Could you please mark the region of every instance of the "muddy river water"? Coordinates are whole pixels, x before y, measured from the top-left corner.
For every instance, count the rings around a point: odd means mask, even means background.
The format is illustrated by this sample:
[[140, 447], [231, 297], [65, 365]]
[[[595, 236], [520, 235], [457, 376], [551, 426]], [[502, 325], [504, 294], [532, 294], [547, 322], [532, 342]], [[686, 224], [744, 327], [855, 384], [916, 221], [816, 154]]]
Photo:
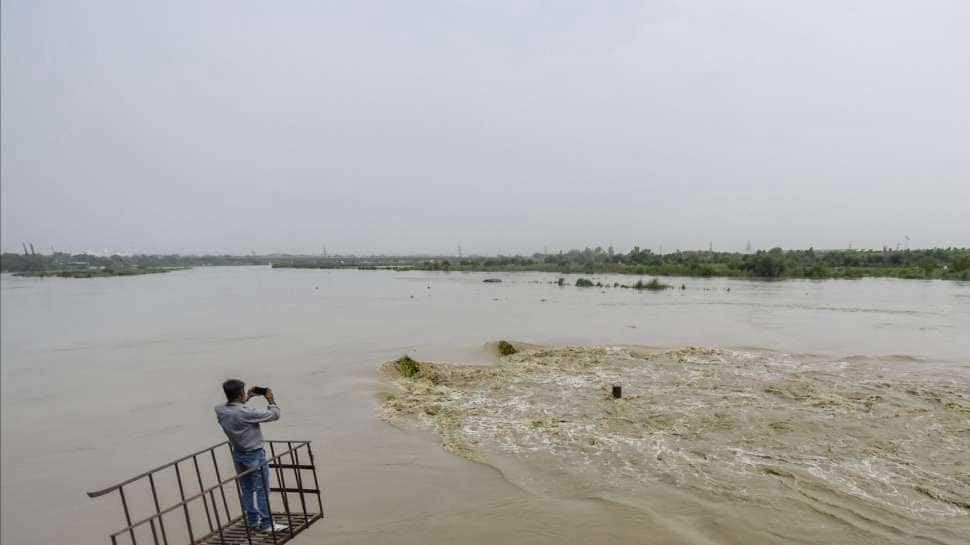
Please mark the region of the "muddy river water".
[[[370, 271], [274, 270], [267, 267], [207, 268], [138, 277], [94, 279], [30, 279], [2, 276], [1, 539], [4, 543], [105, 543], [107, 532], [118, 529], [118, 507], [83, 494], [223, 439], [212, 414], [221, 381], [230, 376], [273, 387], [285, 416], [265, 429], [268, 437], [313, 440], [328, 516], [300, 538], [300, 543], [965, 543], [970, 533], [970, 313], [970, 283], [882, 279], [762, 282], [721, 279], [666, 279], [680, 289], [657, 292], [593, 288], [557, 287], [552, 273], [478, 274]], [[403, 379], [381, 364], [405, 354], [435, 366], [430, 380]], [[508, 338], [525, 351], [499, 359], [491, 342]], [[612, 384], [623, 384], [623, 399], [610, 398]], [[636, 279], [600, 276], [604, 284]], [[501, 283], [482, 283], [486, 276], [503, 278]]]

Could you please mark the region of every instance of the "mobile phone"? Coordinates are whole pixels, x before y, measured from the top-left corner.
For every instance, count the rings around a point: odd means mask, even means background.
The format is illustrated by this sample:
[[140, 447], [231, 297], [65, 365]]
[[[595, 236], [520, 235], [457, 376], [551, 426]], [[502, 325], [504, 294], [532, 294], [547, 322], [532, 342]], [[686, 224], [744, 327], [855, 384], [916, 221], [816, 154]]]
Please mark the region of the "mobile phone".
[[260, 396], [265, 396], [267, 389], [266, 387], [261, 387], [257, 386], [253, 388], [253, 390], [254, 394]]

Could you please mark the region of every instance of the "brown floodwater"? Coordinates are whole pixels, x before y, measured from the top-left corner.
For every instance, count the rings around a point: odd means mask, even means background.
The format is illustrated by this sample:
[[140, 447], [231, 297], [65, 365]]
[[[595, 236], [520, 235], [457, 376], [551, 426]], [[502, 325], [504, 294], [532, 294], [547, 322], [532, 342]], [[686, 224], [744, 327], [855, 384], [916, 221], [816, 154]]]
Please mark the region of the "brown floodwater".
[[[313, 440], [329, 517], [298, 540], [303, 543], [920, 543], [959, 543], [968, 534], [970, 471], [970, 393], [970, 284], [952, 282], [891, 280], [754, 282], [723, 279], [670, 279], [688, 289], [652, 293], [553, 286], [554, 274], [504, 274], [502, 284], [485, 284], [481, 274], [246, 268], [206, 268], [140, 277], [93, 279], [28, 279], [2, 275], [0, 540], [6, 543], [106, 543], [106, 534], [119, 528], [119, 506], [84, 496], [90, 491], [223, 439], [210, 409], [220, 399], [219, 383], [230, 375], [273, 387], [284, 410], [283, 420], [266, 428], [267, 437]], [[488, 369], [476, 380], [443, 381], [427, 392], [407, 392], [378, 366], [405, 353], [419, 359]], [[500, 338], [547, 348], [499, 359], [487, 344]], [[606, 388], [615, 381], [624, 384], [624, 400], [612, 401]], [[404, 407], [388, 415], [387, 395]]]
[[[807, 535], [819, 543], [963, 543], [970, 531], [970, 369], [931, 369], [922, 361], [902, 357], [831, 359], [814, 355], [792, 355], [777, 352], [689, 347], [662, 351], [625, 347], [528, 348], [491, 367], [422, 363], [417, 376], [404, 378], [393, 363], [385, 364], [384, 375], [398, 383], [402, 392], [388, 395], [383, 405], [383, 418], [400, 426], [435, 430], [445, 448], [458, 455], [500, 469], [509, 480], [540, 497], [600, 498], [653, 513], [674, 515], [687, 508], [692, 514], [662, 521], [685, 538], [712, 541], [798, 543]], [[612, 385], [621, 385], [622, 398], [612, 396]]]

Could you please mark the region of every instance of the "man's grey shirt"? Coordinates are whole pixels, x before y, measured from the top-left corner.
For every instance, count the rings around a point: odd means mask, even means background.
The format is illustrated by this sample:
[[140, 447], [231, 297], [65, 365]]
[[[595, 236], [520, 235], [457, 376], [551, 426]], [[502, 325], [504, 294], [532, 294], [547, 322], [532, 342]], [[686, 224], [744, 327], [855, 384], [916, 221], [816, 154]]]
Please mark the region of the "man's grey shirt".
[[263, 439], [259, 423], [276, 421], [280, 418], [280, 410], [278, 406], [271, 404], [265, 409], [248, 406], [242, 403], [234, 402], [215, 406], [218, 421], [234, 449], [238, 451], [250, 451], [261, 448]]

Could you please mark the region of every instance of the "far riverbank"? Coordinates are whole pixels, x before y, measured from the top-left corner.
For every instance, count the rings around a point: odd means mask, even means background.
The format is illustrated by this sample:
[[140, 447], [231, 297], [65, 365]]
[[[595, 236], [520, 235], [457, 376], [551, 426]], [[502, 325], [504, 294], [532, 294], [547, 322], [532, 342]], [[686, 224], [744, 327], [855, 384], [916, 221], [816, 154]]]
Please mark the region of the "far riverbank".
[[556, 254], [535, 254], [531, 256], [463, 257], [446, 256], [434, 257], [312, 257], [304, 256], [272, 259], [273, 268], [345, 269], [410, 271], [507, 272], [541, 272], [559, 274], [609, 274], [706, 278], [714, 277], [764, 279], [852, 279], [868, 277], [878, 278], [970, 280], [970, 249], [953, 248], [920, 250], [785, 250], [779, 248], [752, 253], [706, 252], [700, 251], [678, 252], [661, 255], [635, 248], [625, 255], [600, 248], [593, 250], [588, 249]]
[[100, 278], [107, 277], [130, 276], [165, 273], [180, 270], [187, 270], [189, 267], [158, 267], [154, 268], [125, 268], [115, 269], [111, 268], [99, 269], [78, 269], [56, 270], [27, 271], [14, 273], [14, 276], [23, 277], [37, 277], [44, 278], [48, 277], [71, 278]]
[[635, 247], [626, 253], [616, 252], [612, 247], [509, 256], [387, 255], [367, 256], [345, 255], [327, 256], [275, 254], [241, 256], [225, 255], [125, 255], [99, 256], [57, 252], [49, 255], [4, 253], [0, 258], [0, 272], [38, 272], [37, 276], [50, 276], [52, 271], [70, 271], [90, 269], [136, 269], [270, 265], [275, 268], [419, 271], [502, 272], [538, 272], [558, 274], [613, 274], [651, 276], [679, 276], [696, 278], [817, 279], [895, 278], [929, 280], [935, 279], [970, 281], [970, 248], [889, 249], [875, 250], [784, 250], [777, 248], [752, 252], [678, 251], [663, 254]]

